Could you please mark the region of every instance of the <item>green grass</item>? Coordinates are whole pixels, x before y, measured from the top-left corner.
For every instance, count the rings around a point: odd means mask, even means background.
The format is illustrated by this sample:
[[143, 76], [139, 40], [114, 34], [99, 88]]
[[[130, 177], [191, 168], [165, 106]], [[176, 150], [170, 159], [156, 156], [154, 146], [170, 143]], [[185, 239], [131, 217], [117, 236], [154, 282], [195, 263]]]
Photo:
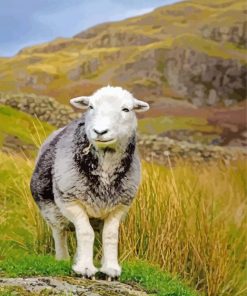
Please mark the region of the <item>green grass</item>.
[[161, 269], [157, 266], [153, 266], [146, 262], [138, 261], [128, 262], [124, 263], [123, 268], [123, 272], [121, 276], [121, 281], [127, 283], [133, 282], [138, 283], [143, 287], [150, 293], [161, 296], [186, 296], [199, 295], [190, 289], [185, 285], [181, 283], [181, 279], [177, 279], [169, 274], [161, 271]]
[[[120, 279], [121, 282], [134, 285], [138, 284], [149, 293], [160, 296], [194, 296], [198, 294], [190, 289], [178, 279], [173, 277], [167, 273], [161, 271], [159, 267], [151, 265], [145, 262], [139, 261], [135, 261], [133, 262], [125, 262], [123, 268], [123, 272]], [[58, 262], [52, 256], [42, 256], [28, 255], [24, 257], [13, 257], [0, 262], [0, 276], [3, 277], [43, 276], [71, 276], [71, 262], [62, 261]]]
[[0, 273], [1, 277], [10, 277], [33, 276], [69, 276], [71, 273], [71, 263], [64, 261], [57, 261], [51, 256], [45, 255], [47, 256], [30, 255], [22, 256], [11, 256], [10, 258], [0, 261]]
[[[192, 133], [194, 139], [202, 142], [206, 142], [206, 143], [221, 133], [221, 129], [212, 125], [208, 124], [206, 119], [192, 117], [180, 116], [163, 116], [161, 117], [146, 118], [139, 120], [138, 127], [140, 132], [146, 134], [161, 134], [169, 131], [184, 130], [188, 131]], [[197, 136], [199, 132], [200, 136]]]
[[[40, 142], [50, 133], [55, 129], [50, 125], [48, 123], [42, 122], [28, 114], [17, 110], [5, 105], [0, 105], [0, 148], [4, 143], [8, 135], [16, 139], [19, 143], [23, 144], [27, 144], [36, 145], [37, 140]], [[39, 140], [32, 136], [34, 134], [39, 135], [40, 139]]]

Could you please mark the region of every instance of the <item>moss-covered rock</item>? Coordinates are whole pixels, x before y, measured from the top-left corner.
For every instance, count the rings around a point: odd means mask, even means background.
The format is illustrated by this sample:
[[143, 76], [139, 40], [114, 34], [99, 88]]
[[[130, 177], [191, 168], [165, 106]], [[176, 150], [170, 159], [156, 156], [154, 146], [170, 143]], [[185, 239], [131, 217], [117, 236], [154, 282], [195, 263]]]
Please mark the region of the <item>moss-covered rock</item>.
[[85, 280], [77, 278], [61, 277], [37, 277], [33, 278], [32, 277], [28, 278], [0, 278], [0, 295], [20, 295], [24, 296], [28, 295], [44, 295], [42, 296], [51, 295], [76, 295], [99, 296], [143, 296], [147, 295], [144, 291], [138, 290], [131, 286], [122, 283], [116, 282], [98, 281]]

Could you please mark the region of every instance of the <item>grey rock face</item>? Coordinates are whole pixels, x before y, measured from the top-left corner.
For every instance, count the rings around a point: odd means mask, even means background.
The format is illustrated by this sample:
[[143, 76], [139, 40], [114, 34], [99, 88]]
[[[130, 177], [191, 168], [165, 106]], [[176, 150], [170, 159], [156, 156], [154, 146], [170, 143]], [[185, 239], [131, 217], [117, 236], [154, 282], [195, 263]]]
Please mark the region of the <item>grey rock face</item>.
[[197, 106], [210, 105], [214, 105], [219, 102], [230, 99], [236, 102], [246, 99], [247, 71], [247, 65], [237, 60], [226, 59], [218, 57], [210, 56], [202, 52], [199, 52], [192, 49], [186, 49], [178, 47], [171, 50], [167, 56], [165, 72], [165, 75], [170, 85], [179, 93], [183, 96], [185, 96]]
[[236, 44], [240, 47], [247, 48], [247, 23], [246, 21], [244, 22], [237, 22], [233, 25], [228, 27], [213, 27], [209, 28], [208, 26], [203, 27], [201, 31], [204, 38], [211, 39], [218, 42], [231, 42]]

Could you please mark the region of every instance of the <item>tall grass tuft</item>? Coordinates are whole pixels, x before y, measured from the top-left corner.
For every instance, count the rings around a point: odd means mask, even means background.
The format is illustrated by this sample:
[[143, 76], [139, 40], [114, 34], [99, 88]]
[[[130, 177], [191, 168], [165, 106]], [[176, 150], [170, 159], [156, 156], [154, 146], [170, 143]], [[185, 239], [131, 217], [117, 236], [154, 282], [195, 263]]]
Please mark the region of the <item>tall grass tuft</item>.
[[24, 158], [17, 155], [9, 154], [9, 155], [0, 152], [0, 215], [1, 219], [0, 228], [0, 258], [4, 259], [8, 255], [11, 253], [35, 252], [44, 254], [50, 250], [51, 242], [48, 228], [43, 219], [42, 219], [36, 204], [31, 196], [29, 188], [30, 177], [33, 166], [33, 161]]
[[124, 224], [121, 228], [120, 247], [122, 259], [139, 258], [158, 264], [165, 270], [184, 278], [200, 291], [204, 291], [209, 295], [247, 295], [246, 277], [247, 273], [247, 200], [246, 196], [247, 190], [247, 170], [245, 162], [241, 162], [228, 167], [221, 163], [205, 164], [196, 167], [189, 162], [185, 163], [180, 162], [173, 168], [168, 168], [152, 164], [143, 163], [143, 182], [136, 199]]

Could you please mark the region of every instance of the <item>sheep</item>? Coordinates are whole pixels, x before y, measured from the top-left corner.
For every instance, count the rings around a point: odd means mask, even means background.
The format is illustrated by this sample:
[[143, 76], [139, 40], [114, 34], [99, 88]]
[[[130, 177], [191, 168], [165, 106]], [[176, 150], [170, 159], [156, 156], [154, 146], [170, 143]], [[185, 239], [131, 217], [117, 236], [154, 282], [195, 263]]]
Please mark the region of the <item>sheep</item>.
[[106, 86], [96, 91], [93, 95], [88, 97], [82, 96], [71, 99], [70, 102], [74, 107], [87, 110], [82, 116], [49, 136], [40, 149], [30, 184], [31, 192], [43, 216], [50, 225], [55, 245], [56, 260], [69, 260], [67, 241], [67, 231], [72, 224], [75, 230], [77, 242], [77, 249], [74, 263], [72, 267], [73, 271], [85, 277], [92, 278], [98, 270], [93, 263], [93, 248], [95, 235], [91, 220], [101, 221], [103, 225], [102, 240], [103, 252], [100, 271], [110, 279], [119, 277], [121, 273], [121, 268], [118, 262], [118, 233], [120, 222], [127, 212], [136, 194], [140, 181], [140, 161], [136, 145], [136, 137], [137, 119], [134, 111], [139, 112], [147, 111], [149, 107], [148, 103], [135, 99], [131, 93], [119, 87]]

